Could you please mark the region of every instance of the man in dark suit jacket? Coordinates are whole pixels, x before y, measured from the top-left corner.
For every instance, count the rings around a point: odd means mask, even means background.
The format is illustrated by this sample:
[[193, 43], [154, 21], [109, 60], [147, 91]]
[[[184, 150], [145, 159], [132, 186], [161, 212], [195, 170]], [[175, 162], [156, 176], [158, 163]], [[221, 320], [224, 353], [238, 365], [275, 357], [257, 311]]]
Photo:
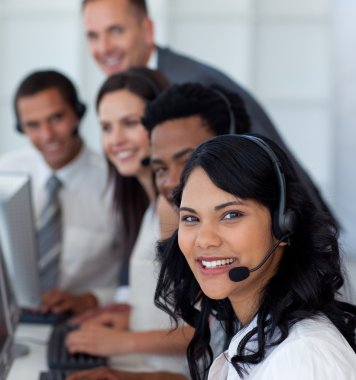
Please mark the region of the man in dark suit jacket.
[[162, 48], [155, 45], [153, 35], [153, 23], [148, 14], [145, 0], [83, 0], [82, 4], [85, 29], [91, 54], [105, 74], [110, 75], [134, 66], [147, 66], [153, 69], [158, 69], [173, 83], [178, 84], [188, 82], [196, 82], [206, 85], [217, 84], [237, 93], [244, 101], [251, 118], [254, 132], [263, 134], [283, 145], [281, 138], [275, 129], [272, 123], [261, 106], [248, 92], [221, 72], [207, 65], [177, 53], [167, 48]]
[[105, 74], [110, 75], [127, 69], [134, 66], [144, 66], [160, 70], [172, 83], [177, 84], [188, 82], [196, 82], [206, 85], [217, 84], [239, 95], [243, 100], [251, 120], [251, 131], [268, 137], [280, 145], [287, 151], [312, 198], [323, 207], [326, 207], [318, 191], [310, 178], [289, 151], [264, 110], [254, 97], [239, 85], [221, 72], [214, 68], [189, 57], [177, 53], [169, 49], [159, 47], [154, 43], [153, 30], [153, 22], [149, 17], [145, 0], [82, 0], [82, 9], [86, 34], [91, 54]]

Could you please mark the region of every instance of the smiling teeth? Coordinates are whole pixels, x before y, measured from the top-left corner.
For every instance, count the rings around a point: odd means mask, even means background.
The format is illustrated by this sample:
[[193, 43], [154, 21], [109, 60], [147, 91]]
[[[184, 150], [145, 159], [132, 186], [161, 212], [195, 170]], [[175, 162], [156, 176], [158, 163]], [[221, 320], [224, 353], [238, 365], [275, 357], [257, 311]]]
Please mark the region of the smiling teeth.
[[60, 144], [58, 143], [53, 143], [51, 144], [47, 144], [46, 149], [47, 151], [51, 151], [56, 150], [60, 147]]
[[229, 265], [235, 261], [234, 259], [222, 259], [224, 260], [208, 261], [203, 261], [202, 259], [202, 265], [207, 268], [212, 268], [221, 267], [227, 265]]
[[120, 59], [114, 58], [108, 58], [105, 60], [106, 64], [111, 65], [109, 66], [115, 65], [119, 63], [120, 63]]
[[117, 154], [118, 158], [121, 159], [125, 159], [132, 156], [133, 154], [133, 152], [131, 151], [124, 151], [126, 152], [121, 152]]

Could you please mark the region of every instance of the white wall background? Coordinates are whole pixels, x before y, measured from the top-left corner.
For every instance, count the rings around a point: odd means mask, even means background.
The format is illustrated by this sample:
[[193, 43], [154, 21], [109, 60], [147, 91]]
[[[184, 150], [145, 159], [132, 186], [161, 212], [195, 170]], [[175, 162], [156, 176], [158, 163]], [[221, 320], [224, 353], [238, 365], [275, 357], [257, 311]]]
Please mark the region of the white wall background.
[[344, 228], [344, 237], [346, 249], [356, 255], [356, 201], [355, 197], [356, 191], [356, 172], [355, 167], [356, 155], [356, 55], [354, 47], [356, 46], [356, 2], [353, 0], [338, 0], [334, 3], [333, 14], [335, 14], [333, 28], [333, 52], [335, 72], [333, 85], [332, 106], [335, 112], [333, 121], [334, 131], [333, 147], [335, 152], [334, 172], [335, 202], [335, 208], [343, 222]]
[[[167, 44], [185, 53], [199, 58], [221, 69], [247, 87], [260, 99], [274, 120], [279, 130], [297, 156], [313, 177], [344, 225], [346, 244], [350, 252], [356, 253], [356, 237], [352, 233], [356, 228], [356, 202], [352, 199], [356, 189], [356, 176], [352, 168], [356, 153], [353, 147], [355, 139], [356, 59], [352, 46], [356, 46], [356, 4], [354, 0], [233, 0], [181, 0], [177, 1], [151, 0], [149, 4], [152, 15], [156, 22], [156, 35], [158, 43]], [[82, 133], [90, 145], [100, 151], [100, 134], [93, 107], [96, 92], [104, 77], [89, 57], [83, 34], [80, 11], [80, 0], [63, 0], [56, 2], [41, 0], [0, 0], [0, 153], [27, 145], [26, 139], [13, 131], [12, 95], [19, 81], [33, 69], [56, 68], [69, 75], [77, 85], [90, 110], [84, 121]]]

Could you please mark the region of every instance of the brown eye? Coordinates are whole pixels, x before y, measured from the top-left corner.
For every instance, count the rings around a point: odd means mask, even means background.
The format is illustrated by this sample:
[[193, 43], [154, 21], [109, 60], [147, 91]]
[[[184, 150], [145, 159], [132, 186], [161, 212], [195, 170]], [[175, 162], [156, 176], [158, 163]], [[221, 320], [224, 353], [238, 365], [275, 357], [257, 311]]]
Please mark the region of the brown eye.
[[132, 127], [136, 126], [140, 124], [140, 121], [137, 119], [128, 119], [130, 120], [126, 120], [124, 124], [125, 124], [126, 127]]
[[102, 131], [105, 132], [110, 132], [111, 130], [112, 129], [110, 124], [102, 123], [101, 126]]

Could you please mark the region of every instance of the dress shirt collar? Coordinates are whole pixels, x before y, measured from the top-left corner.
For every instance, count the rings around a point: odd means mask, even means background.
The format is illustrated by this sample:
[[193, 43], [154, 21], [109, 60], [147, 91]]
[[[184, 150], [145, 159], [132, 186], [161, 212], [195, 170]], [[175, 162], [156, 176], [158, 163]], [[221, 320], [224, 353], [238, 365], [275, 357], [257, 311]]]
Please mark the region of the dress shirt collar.
[[70, 183], [72, 178], [74, 178], [81, 170], [86, 163], [89, 158], [89, 153], [88, 148], [85, 147], [84, 142], [79, 153], [72, 161], [60, 169], [56, 171], [55, 170], [55, 175], [61, 180], [63, 184]]
[[157, 47], [155, 46], [151, 53], [147, 64], [147, 68], [154, 70], [157, 70], [158, 68], [158, 54]]
[[48, 165], [41, 154], [37, 151], [36, 153], [41, 156], [39, 162], [41, 163], [39, 170], [39, 176], [41, 183], [44, 186], [51, 175], [55, 174], [56, 176], [62, 183], [65, 186], [70, 183], [71, 179], [78, 174], [89, 158], [89, 151], [84, 142], [79, 153], [72, 161], [60, 169], [55, 171], [51, 168]]
[[[226, 357], [230, 361], [232, 357], [236, 355], [237, 351], [237, 349], [242, 339], [252, 330], [257, 326], [257, 316], [255, 316], [248, 325], [245, 326], [240, 329], [232, 339], [229, 345], [228, 349], [225, 353]], [[246, 349], [249, 349], [254, 350], [256, 347], [256, 342], [255, 338], [251, 338], [246, 346]]]

